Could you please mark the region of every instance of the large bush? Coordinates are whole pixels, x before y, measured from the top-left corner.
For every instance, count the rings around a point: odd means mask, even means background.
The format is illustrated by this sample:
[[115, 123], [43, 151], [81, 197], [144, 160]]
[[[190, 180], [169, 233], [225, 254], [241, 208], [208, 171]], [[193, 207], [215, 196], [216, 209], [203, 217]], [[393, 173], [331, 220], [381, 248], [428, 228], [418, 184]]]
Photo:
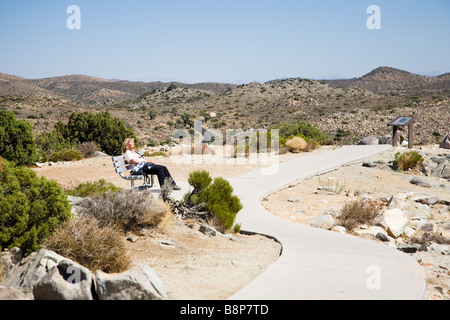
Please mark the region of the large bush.
[[31, 164], [37, 160], [36, 144], [33, 136], [32, 127], [26, 120], [17, 120], [15, 115], [13, 112], [9, 112], [5, 110], [0, 110], [0, 156], [19, 165], [27, 165]]
[[67, 220], [71, 217], [70, 205], [64, 193], [55, 181], [50, 181], [43, 177], [39, 179], [33, 171], [25, 167], [17, 167], [13, 164], [0, 158], [0, 250], [17, 246], [28, 253], [38, 250], [41, 246], [44, 239], [51, 234], [60, 223]]
[[89, 112], [77, 113], [72, 113], [66, 126], [60, 122], [56, 128], [64, 137], [69, 139], [73, 143], [77, 143], [78, 144], [86, 142], [93, 141], [106, 153], [110, 155], [117, 155], [122, 153], [121, 148], [123, 141], [127, 138], [134, 138], [137, 142], [137, 138], [132, 129], [126, 126], [122, 120], [116, 117], [112, 117], [110, 113], [106, 111], [98, 114], [94, 114]]

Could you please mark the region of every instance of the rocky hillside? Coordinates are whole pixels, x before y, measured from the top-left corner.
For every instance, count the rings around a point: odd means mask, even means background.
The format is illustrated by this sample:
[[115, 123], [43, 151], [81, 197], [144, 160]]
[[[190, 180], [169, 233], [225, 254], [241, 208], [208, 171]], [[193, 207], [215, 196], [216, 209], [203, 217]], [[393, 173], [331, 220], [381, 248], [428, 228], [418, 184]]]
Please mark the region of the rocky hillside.
[[189, 128], [188, 122], [207, 117], [206, 127], [222, 130], [230, 129], [267, 128], [281, 122], [302, 121], [313, 123], [327, 133], [332, 141], [339, 144], [356, 143], [362, 138], [369, 135], [382, 136], [391, 132], [388, 122], [397, 116], [415, 114], [418, 118], [415, 127], [415, 142], [427, 144], [439, 142], [450, 128], [450, 73], [435, 77], [426, 77], [387, 67], [380, 67], [360, 78], [347, 80], [319, 81], [297, 78], [275, 80], [264, 83], [254, 82], [241, 85], [215, 83], [187, 84], [177, 83], [116, 81], [78, 75], [30, 80], [10, 75], [0, 74], [0, 106], [14, 111], [18, 118], [23, 118], [33, 123], [36, 133], [52, 129], [57, 120], [66, 120], [71, 112], [89, 111], [93, 112], [106, 111], [122, 119], [133, 128], [140, 139], [147, 144], [152, 139], [160, 142], [169, 139], [176, 128], [184, 127]]
[[423, 76], [410, 73], [406, 71], [388, 67], [380, 67], [361, 77], [344, 80], [326, 80], [326, 82], [336, 86], [345, 88], [354, 87], [372, 91], [372, 92], [388, 94], [427, 94], [434, 93], [438, 94], [442, 92], [448, 94], [450, 89], [450, 72], [436, 77]]

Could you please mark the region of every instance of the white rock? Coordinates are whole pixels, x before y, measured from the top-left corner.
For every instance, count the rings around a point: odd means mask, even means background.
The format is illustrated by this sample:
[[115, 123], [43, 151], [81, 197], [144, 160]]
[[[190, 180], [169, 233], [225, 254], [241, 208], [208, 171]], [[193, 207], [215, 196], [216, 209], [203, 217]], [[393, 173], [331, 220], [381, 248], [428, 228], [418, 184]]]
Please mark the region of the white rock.
[[309, 225], [313, 227], [318, 228], [329, 230], [334, 226], [335, 222], [333, 218], [330, 214], [325, 214], [321, 215], [312, 219], [309, 223]]
[[378, 223], [385, 227], [389, 234], [395, 238], [399, 237], [401, 235], [405, 232], [407, 225], [408, 227], [409, 220], [405, 214], [401, 209], [396, 208], [394, 209], [390, 209], [385, 211], [379, 215], [374, 219], [376, 223]]
[[412, 237], [414, 235], [415, 231], [415, 230], [409, 227], [406, 227], [405, 230], [404, 234], [408, 237]]
[[345, 227], [341, 226], [335, 226], [330, 229], [333, 231], [335, 231], [342, 234], [346, 234], [346, 230]]
[[407, 199], [407, 195], [405, 194], [396, 194], [398, 195], [393, 195], [390, 199], [387, 205], [388, 208], [391, 209], [397, 208], [400, 209], [408, 209], [410, 205], [408, 200]]

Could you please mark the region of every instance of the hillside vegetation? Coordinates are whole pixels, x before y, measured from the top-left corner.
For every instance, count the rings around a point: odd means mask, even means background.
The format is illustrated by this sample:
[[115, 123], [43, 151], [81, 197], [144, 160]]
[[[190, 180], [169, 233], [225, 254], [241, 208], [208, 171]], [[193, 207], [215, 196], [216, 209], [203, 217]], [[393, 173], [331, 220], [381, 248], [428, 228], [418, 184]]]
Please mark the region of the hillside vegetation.
[[[263, 83], [255, 82], [240, 85], [217, 83], [186, 84], [178, 83], [116, 81], [78, 75], [40, 79], [26, 79], [12, 75], [0, 74], [0, 107], [14, 112], [18, 119], [25, 119], [32, 124], [34, 134], [52, 130], [58, 121], [68, 122], [70, 115], [74, 112], [80, 113], [86, 111], [98, 113], [107, 111], [114, 117], [121, 119], [143, 143], [168, 141], [176, 128], [190, 128], [195, 120], [206, 118], [205, 127], [223, 130], [230, 129], [269, 128], [284, 123], [300, 121], [313, 124], [323, 131], [337, 144], [352, 144], [369, 135], [381, 136], [391, 133], [391, 128], [387, 126], [388, 122], [397, 116], [414, 114], [418, 117], [415, 126], [415, 143], [429, 144], [439, 142], [450, 128], [450, 73], [435, 77], [426, 77], [387, 67], [380, 67], [361, 77], [353, 79], [316, 81], [302, 78], [279, 79]], [[402, 134], [407, 135], [407, 130]]]

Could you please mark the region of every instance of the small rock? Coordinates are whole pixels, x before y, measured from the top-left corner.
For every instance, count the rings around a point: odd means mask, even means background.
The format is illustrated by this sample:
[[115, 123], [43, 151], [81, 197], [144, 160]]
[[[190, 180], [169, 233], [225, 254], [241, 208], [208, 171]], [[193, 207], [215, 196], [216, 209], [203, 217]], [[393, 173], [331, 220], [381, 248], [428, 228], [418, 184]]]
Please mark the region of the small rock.
[[135, 235], [131, 235], [127, 237], [127, 240], [133, 243], [135, 243], [139, 238], [139, 237]]
[[439, 197], [437, 196], [424, 196], [422, 197], [418, 197], [414, 198], [414, 201], [424, 204], [428, 205], [432, 205], [438, 202], [439, 201]]
[[206, 235], [212, 236], [216, 236], [217, 232], [214, 228], [208, 225], [204, 225], [204, 224], [200, 226], [199, 231]]
[[292, 198], [288, 199], [288, 202], [293, 202], [293, 203], [297, 202], [301, 202], [301, 198], [299, 197], [295, 197], [297, 198]]
[[432, 188], [432, 184], [425, 179], [421, 177], [415, 177], [410, 180], [411, 185], [412, 184], [414, 184], [423, 187], [428, 188]]
[[380, 240], [384, 242], [386, 242], [390, 241], [389, 237], [384, 233], [382, 232], [378, 232], [375, 237]]
[[328, 214], [324, 214], [314, 218], [309, 222], [309, 225], [313, 227], [318, 228], [329, 230], [334, 226], [335, 222], [332, 216]]
[[439, 252], [443, 254], [448, 254], [450, 253], [448, 245], [444, 245], [435, 243], [433, 243], [430, 245], [430, 249], [434, 251]]
[[341, 226], [334, 226], [330, 229], [333, 231], [335, 231], [342, 234], [346, 234], [346, 230], [345, 227]]
[[421, 245], [419, 244], [401, 244], [396, 248], [399, 250], [406, 253], [414, 253], [418, 251], [421, 247]]
[[377, 164], [373, 162], [365, 162], [361, 165], [364, 167], [367, 167], [372, 168], [377, 166]]

